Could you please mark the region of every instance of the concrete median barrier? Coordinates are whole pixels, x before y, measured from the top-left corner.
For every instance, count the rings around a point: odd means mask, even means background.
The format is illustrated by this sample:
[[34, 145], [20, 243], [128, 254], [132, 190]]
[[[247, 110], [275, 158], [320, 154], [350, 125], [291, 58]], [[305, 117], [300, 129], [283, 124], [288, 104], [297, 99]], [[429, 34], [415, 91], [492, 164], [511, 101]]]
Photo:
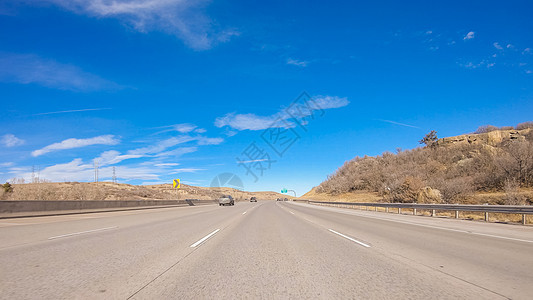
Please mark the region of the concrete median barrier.
[[0, 219], [5, 218], [10, 218], [36, 216], [44, 216], [68, 214], [116, 211], [124, 210], [147, 209], [183, 206], [191, 206], [217, 204], [217, 200], [208, 200], [186, 199], [184, 200], [142, 200], [138, 201], [134, 200], [128, 201], [45, 201], [38, 200], [10, 201], [0, 201]]

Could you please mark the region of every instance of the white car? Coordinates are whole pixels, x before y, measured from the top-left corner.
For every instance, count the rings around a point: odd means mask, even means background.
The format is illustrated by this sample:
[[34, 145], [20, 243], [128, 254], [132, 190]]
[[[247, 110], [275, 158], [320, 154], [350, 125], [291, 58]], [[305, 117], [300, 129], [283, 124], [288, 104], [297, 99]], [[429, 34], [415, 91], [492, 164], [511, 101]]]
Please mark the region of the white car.
[[232, 205], [234, 205], [234, 200], [232, 196], [230, 195], [225, 195], [218, 199], [219, 203], [219, 206]]

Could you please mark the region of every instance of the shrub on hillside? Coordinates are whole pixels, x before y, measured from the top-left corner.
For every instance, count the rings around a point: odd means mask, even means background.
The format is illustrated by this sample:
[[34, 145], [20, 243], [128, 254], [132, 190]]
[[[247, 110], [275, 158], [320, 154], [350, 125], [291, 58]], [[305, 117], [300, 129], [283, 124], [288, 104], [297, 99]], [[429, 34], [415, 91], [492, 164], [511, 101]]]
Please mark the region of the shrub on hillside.
[[519, 189], [520, 185], [517, 181], [513, 180], [506, 180], [505, 183], [504, 187], [505, 195], [504, 204], [509, 205], [524, 205], [526, 204], [526, 200], [524, 196], [520, 194], [520, 190]]
[[13, 188], [11, 184], [7, 182], [6, 183], [2, 185], [4, 193], [11, 193], [13, 192]]
[[386, 194], [384, 198], [390, 202], [409, 203], [416, 202], [419, 192], [423, 188], [425, 184], [420, 178], [411, 176], [406, 176], [401, 184], [390, 189], [389, 193]]
[[491, 125], [482, 125], [484, 126], [479, 126], [477, 130], [473, 133], [477, 134], [486, 133], [493, 131], [499, 130], [499, 128], [495, 126]]
[[529, 121], [528, 122], [524, 122], [517, 125], [516, 124], [516, 129], [519, 130], [521, 130], [529, 128], [533, 128], [533, 122]]
[[506, 179], [517, 181], [520, 186], [525, 187], [533, 186], [533, 143], [529, 141], [524, 141], [516, 140], [518, 141], [513, 141], [504, 147], [505, 153], [498, 157], [497, 162], [498, 165], [505, 174]]

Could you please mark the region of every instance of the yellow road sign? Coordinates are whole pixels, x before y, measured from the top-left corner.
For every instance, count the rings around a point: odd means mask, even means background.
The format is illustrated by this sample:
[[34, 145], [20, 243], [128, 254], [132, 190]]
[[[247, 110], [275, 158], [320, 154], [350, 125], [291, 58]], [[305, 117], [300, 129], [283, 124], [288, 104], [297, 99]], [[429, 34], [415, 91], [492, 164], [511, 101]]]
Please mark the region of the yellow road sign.
[[173, 182], [173, 187], [176, 188], [180, 188], [180, 179], [174, 179]]

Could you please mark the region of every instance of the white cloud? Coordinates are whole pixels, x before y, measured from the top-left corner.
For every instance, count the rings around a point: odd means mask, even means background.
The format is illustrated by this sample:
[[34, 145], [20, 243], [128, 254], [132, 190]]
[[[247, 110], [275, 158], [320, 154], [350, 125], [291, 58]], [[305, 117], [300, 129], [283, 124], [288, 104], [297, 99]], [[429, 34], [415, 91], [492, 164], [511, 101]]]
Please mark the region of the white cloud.
[[114, 135], [103, 135], [95, 137], [86, 139], [79, 139], [73, 138], [65, 140], [61, 142], [52, 144], [45, 147], [41, 149], [33, 151], [31, 154], [35, 157], [54, 151], [61, 150], [77, 148], [93, 145], [115, 145], [119, 143], [119, 139], [116, 139]]
[[193, 131], [196, 133], [200, 133], [198, 134], [206, 133], [207, 131], [208, 130], [201, 128], [199, 128]]
[[0, 163], [0, 167], [11, 167], [15, 164], [12, 162], [7, 162], [3, 163]]
[[136, 149], [128, 151], [128, 154], [135, 155], [157, 154], [167, 149], [175, 146], [180, 144], [195, 140], [196, 138], [185, 135], [186, 136], [173, 137], [159, 142], [154, 145], [149, 146]]
[[214, 138], [200, 137], [198, 140], [198, 145], [217, 145], [223, 142], [225, 140], [222, 138]]
[[178, 124], [174, 125], [175, 130], [181, 133], [188, 133], [192, 131], [197, 128], [197, 126], [193, 124], [185, 123], [181, 124]]
[[161, 152], [155, 155], [157, 157], [178, 157], [188, 153], [196, 152], [199, 149], [196, 147], [182, 147], [163, 152]]
[[469, 40], [474, 38], [475, 36], [475, 32], [471, 31], [467, 33], [466, 36], [465, 35], [463, 39], [465, 40]]
[[177, 166], [180, 164], [178, 163], [158, 163], [160, 164], [156, 164], [153, 166], [160, 167], [166, 167]]
[[19, 138], [12, 134], [6, 134], [0, 139], [0, 143], [4, 145], [6, 147], [13, 147], [21, 145], [25, 143], [25, 141]]
[[192, 168], [178, 168], [180, 169], [175, 169], [167, 174], [169, 174], [189, 173], [194, 173], [198, 171], [202, 171], [206, 169]]
[[46, 87], [64, 90], [79, 91], [90, 91], [116, 89], [122, 88], [115, 83], [101, 78], [93, 74], [84, 71], [73, 65], [60, 63], [49, 59], [45, 59], [35, 55], [29, 54], [18, 54], [0, 53], [0, 81], [7, 82], [14, 82], [22, 84], [37, 84]]
[[494, 42], [493, 45], [496, 49], [501, 50], [504, 48], [497, 42]]
[[236, 130], [263, 130], [269, 128], [287, 128], [297, 126], [292, 120], [297, 119], [300, 121], [304, 118], [312, 115], [314, 111], [335, 108], [339, 108], [348, 105], [349, 101], [347, 99], [334, 96], [317, 96], [304, 103], [296, 103], [290, 106], [289, 108], [282, 110], [275, 114], [267, 116], [259, 116], [253, 113], [243, 114], [229, 113], [222, 117], [217, 118], [214, 125], [220, 128], [227, 126]]
[[530, 48], [525, 48], [522, 53], [522, 54], [526, 55], [524, 54], [531, 54], [532, 53], [532, 49]]
[[283, 127], [284, 124], [280, 121], [274, 124], [278, 119], [278, 114], [273, 115], [269, 116], [259, 116], [253, 113], [243, 114], [228, 113], [225, 116], [217, 118], [215, 121], [215, 126], [220, 127], [228, 126], [234, 129], [239, 130], [262, 130], [271, 127]]
[[210, 1], [204, 0], [114, 0], [42, 0], [53, 3], [76, 13], [99, 18], [114, 18], [140, 32], [160, 31], [177, 36], [188, 46], [197, 50], [203, 50], [211, 48], [214, 44], [228, 42], [232, 37], [240, 34], [234, 29], [220, 30], [215, 22], [204, 13], [205, 7]]
[[307, 66], [309, 62], [305, 61], [300, 61], [295, 59], [289, 58], [286, 63], [289, 65], [293, 65], [301, 67], [305, 67]]
[[203, 133], [207, 130], [198, 128], [196, 125], [189, 123], [182, 123], [180, 124], [176, 124], [158, 127], [154, 127], [159, 129], [166, 128], [163, 130], [155, 133], [155, 134], [159, 134], [167, 132], [171, 132], [174, 131], [182, 133], [188, 133], [192, 132]]
[[94, 159], [98, 164], [100, 166], [111, 165], [116, 164], [125, 160], [130, 159], [140, 158], [144, 156], [142, 155], [133, 155], [131, 154], [121, 155], [120, 152], [113, 150], [109, 150], [111, 151], [106, 151], [102, 153], [99, 157]]
[[469, 62], [465, 64], [459, 64], [459, 65], [468, 69], [476, 69], [481, 67], [485, 67], [488, 69], [495, 66], [496, 63], [495, 62], [491, 62], [487, 60], [480, 60], [482, 61], [475, 63], [473, 62]]
[[238, 164], [244, 164], [258, 162], [268, 161], [270, 159], [255, 159], [255, 160], [239, 161], [238, 160]]
[[425, 32], [428, 36], [429, 35], [433, 33], [433, 31], [429, 30]]
[[[175, 157], [183, 155], [187, 153], [195, 152], [199, 149], [196, 147], [182, 147], [171, 150], [167, 150], [179, 145], [194, 141], [196, 141], [197, 145], [203, 146], [206, 145], [216, 145], [221, 143], [225, 140], [222, 138], [211, 138], [199, 135], [198, 136], [182, 135], [177, 137], [172, 137], [155, 143], [155, 144], [144, 147], [131, 150], [127, 152], [128, 155], [132, 155], [147, 156], [158, 157], [171, 156]], [[195, 128], [187, 128], [183, 131], [190, 131]]]

